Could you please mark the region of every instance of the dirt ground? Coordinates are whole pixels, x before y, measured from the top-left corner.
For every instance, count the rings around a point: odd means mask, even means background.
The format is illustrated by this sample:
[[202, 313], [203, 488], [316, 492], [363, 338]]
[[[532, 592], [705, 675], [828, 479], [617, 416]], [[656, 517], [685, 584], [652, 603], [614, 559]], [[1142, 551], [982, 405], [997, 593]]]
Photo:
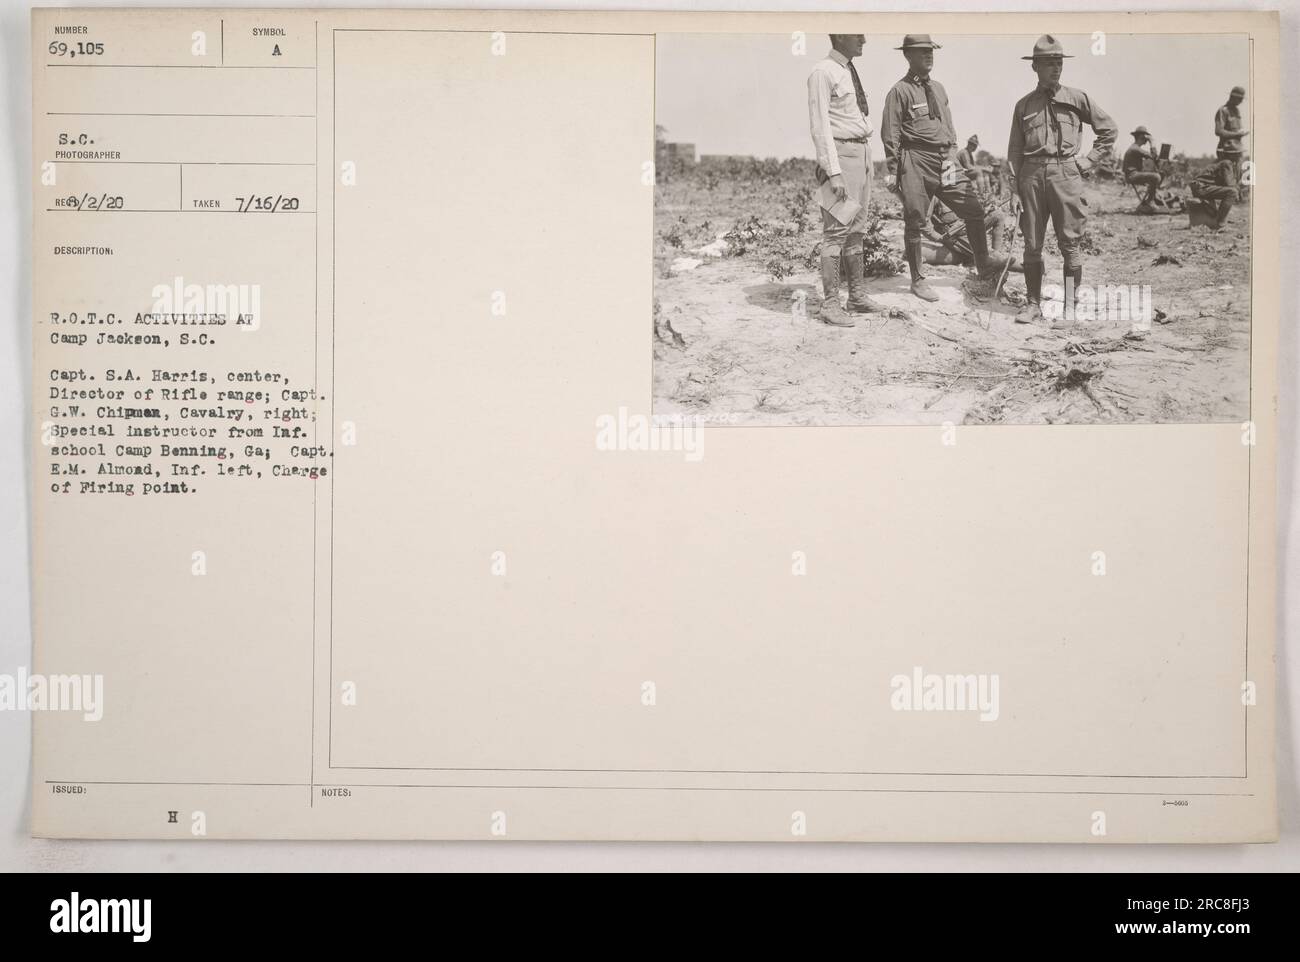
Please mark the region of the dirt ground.
[[[1067, 331], [1012, 322], [1024, 299], [1023, 276], [1012, 272], [998, 301], [979, 297], [992, 291], [961, 266], [930, 266], [926, 272], [942, 300], [929, 305], [909, 294], [907, 272], [869, 278], [870, 295], [891, 309], [888, 314], [858, 315], [854, 329], [831, 328], [815, 318], [822, 297], [816, 265], [821, 223], [814, 199], [794, 172], [762, 177], [695, 173], [660, 184], [656, 193], [654, 414], [697, 415], [730, 423], [772, 425], [985, 423], [1235, 422], [1247, 419], [1250, 312], [1249, 203], [1235, 206], [1226, 229], [1189, 228], [1186, 214], [1141, 216], [1131, 189], [1113, 182], [1090, 182], [1085, 285], [1149, 285], [1153, 317], [1147, 332], [1133, 337], [1131, 318], [1082, 321]], [[901, 207], [896, 197], [878, 188], [872, 204], [880, 212], [877, 271], [900, 265], [902, 246]], [[1046, 284], [1060, 285], [1061, 258], [1049, 233]], [[1023, 247], [1017, 235], [1012, 249], [1018, 259]]]

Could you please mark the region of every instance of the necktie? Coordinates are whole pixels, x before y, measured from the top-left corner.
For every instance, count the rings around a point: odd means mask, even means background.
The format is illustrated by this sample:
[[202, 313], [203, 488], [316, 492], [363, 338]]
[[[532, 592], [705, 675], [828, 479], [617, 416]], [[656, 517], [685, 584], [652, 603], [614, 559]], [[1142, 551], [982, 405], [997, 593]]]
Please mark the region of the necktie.
[[940, 113], [933, 91], [931, 82], [928, 78], [921, 78], [919, 81], [925, 93], [928, 114], [930, 118], [941, 123], [943, 119]]
[[1057, 157], [1061, 154], [1061, 127], [1054, 107], [1056, 90], [1046, 90], [1047, 100], [1046, 106], [1050, 128], [1053, 134], [1054, 142], [1054, 152]]
[[858, 74], [851, 60], [847, 64], [854, 86], [856, 100], [861, 113], [864, 117], [869, 116], [869, 108], [866, 96]]

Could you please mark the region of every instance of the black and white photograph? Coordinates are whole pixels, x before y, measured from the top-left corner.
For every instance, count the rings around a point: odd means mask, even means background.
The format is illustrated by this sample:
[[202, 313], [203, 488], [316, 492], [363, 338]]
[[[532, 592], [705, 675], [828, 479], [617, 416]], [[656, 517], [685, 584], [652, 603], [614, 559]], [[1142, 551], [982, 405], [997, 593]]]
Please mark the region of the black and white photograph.
[[[1263, 0], [1004, 0], [982, 5], [785, 0], [697, 3], [337, 6], [294, 0], [283, 6], [0, 0], [10, 177], [0, 178], [0, 298], [11, 306], [0, 350], [0, 478], [10, 521], [0, 545], [0, 872], [26, 876], [5, 920], [21, 945], [211, 947], [274, 938], [333, 949], [354, 930], [368, 946], [430, 905], [402, 873], [889, 873], [880, 917], [968, 949], [976, 927], [1005, 944], [1266, 937], [1283, 902], [1266, 876], [1300, 869], [1299, 459], [1298, 178], [1291, 176], [1300, 13]], [[351, 909], [341, 924], [310, 912], [325, 887]]]
[[1012, 36], [667, 34], [657, 37], [653, 408], [655, 413], [739, 426], [1241, 422], [1249, 417], [1252, 160], [1248, 39], [1238, 35], [1119, 35], [1100, 32]]

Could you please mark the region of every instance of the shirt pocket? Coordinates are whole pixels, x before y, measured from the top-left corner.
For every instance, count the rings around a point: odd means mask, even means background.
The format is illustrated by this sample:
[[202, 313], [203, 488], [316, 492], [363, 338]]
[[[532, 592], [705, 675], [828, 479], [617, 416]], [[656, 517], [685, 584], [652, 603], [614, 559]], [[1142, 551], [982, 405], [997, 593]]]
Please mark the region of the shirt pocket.
[[1061, 132], [1061, 155], [1070, 156], [1076, 153], [1081, 142], [1082, 121], [1077, 112], [1069, 107], [1061, 104], [1054, 104], [1052, 108]]
[[1045, 112], [1041, 110], [1036, 110], [1022, 115], [1020, 121], [1023, 140], [1023, 150], [1025, 154], [1032, 154], [1042, 150], [1049, 144], [1049, 126]]
[[936, 117], [931, 116], [927, 102], [923, 99], [908, 104], [904, 107], [905, 115], [904, 126], [908, 133], [918, 138], [931, 141], [941, 139], [940, 134], [942, 127], [941, 121]]
[[837, 108], [845, 109], [851, 104], [856, 106], [856, 96], [851, 77], [846, 77], [833, 83], [831, 91], [833, 101]]

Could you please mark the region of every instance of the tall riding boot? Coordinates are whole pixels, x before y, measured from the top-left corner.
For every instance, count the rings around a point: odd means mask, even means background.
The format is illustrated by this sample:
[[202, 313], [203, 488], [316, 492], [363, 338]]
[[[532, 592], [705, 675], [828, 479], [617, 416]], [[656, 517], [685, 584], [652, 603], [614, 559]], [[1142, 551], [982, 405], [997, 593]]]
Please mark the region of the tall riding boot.
[[918, 243], [914, 249], [913, 242], [904, 240], [904, 254], [906, 262], [909, 268], [910, 277], [913, 282], [922, 277], [918, 260], [920, 252], [920, 246]]
[[1082, 267], [1072, 268], [1064, 267], [1063, 272], [1063, 285], [1064, 291], [1063, 310], [1060, 320], [1052, 326], [1057, 329], [1068, 327], [1074, 324], [1076, 320], [1075, 304], [1077, 294], [1082, 284]]
[[911, 272], [911, 292], [920, 299], [930, 302], [938, 301], [939, 297], [926, 280], [922, 272], [923, 256], [922, 244], [921, 240], [905, 241], [907, 259]]
[[1041, 319], [1041, 286], [1044, 269], [1042, 262], [1026, 262], [1022, 265], [1026, 284], [1028, 304], [1015, 316], [1015, 323], [1029, 324]]
[[979, 277], [986, 280], [996, 277], [1001, 271], [1005, 263], [1005, 259], [990, 257], [983, 218], [965, 221], [967, 238], [972, 250], [976, 270]]
[[846, 314], [839, 300], [840, 276], [840, 255], [838, 253], [831, 255], [823, 254], [821, 258], [821, 271], [824, 296], [817, 316], [825, 323], [840, 327], [853, 327], [855, 322]]
[[995, 213], [986, 216], [985, 223], [985, 230], [990, 239], [990, 252], [995, 254], [1001, 252], [1006, 245], [1004, 222], [1000, 214]]
[[847, 278], [849, 295], [845, 310], [849, 313], [885, 312], [886, 308], [867, 295], [864, 273], [864, 254], [861, 250], [845, 254], [845, 261], [848, 266], [848, 274]]

